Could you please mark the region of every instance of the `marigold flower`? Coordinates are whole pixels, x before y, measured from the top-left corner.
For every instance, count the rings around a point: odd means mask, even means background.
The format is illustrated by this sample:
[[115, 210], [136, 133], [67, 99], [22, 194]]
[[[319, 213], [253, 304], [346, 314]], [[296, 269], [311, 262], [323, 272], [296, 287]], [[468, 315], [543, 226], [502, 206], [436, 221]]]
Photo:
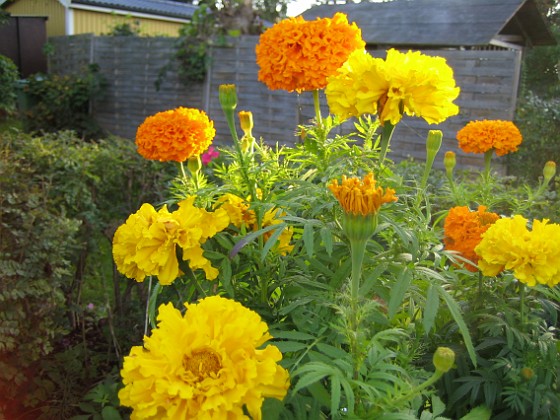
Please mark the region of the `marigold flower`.
[[444, 166], [448, 177], [451, 177], [454, 169], [456, 165], [456, 156], [455, 152], [451, 151], [446, 151], [443, 162], [444, 162]]
[[444, 58], [427, 56], [417, 51], [402, 53], [394, 49], [389, 49], [385, 60], [373, 57], [365, 51], [354, 51], [334, 75], [328, 78], [328, 83], [325, 91], [330, 112], [343, 118], [365, 114], [377, 114], [381, 123], [388, 121], [395, 126], [404, 115], [423, 117], [429, 124], [440, 123], [449, 117], [458, 114], [458, 107], [452, 102], [458, 97], [460, 90], [455, 84], [453, 71]]
[[[240, 229], [243, 227], [247, 229], [258, 230], [257, 218], [254, 210], [250, 209], [250, 204], [244, 199], [233, 194], [227, 193], [218, 199], [215, 206], [226, 211], [233, 225]], [[293, 250], [294, 246], [290, 244], [293, 233], [293, 229], [290, 227], [284, 228], [278, 239], [278, 244], [274, 245], [276, 250], [280, 255], [285, 255]], [[276, 208], [273, 208], [265, 212], [261, 224], [261, 228], [281, 223], [282, 221], [277, 217], [282, 217], [285, 213]], [[266, 242], [271, 237], [272, 232], [266, 232], [263, 236]]]
[[552, 287], [560, 283], [560, 236], [560, 225], [555, 223], [549, 224], [549, 220], [534, 220], [531, 232], [527, 227], [527, 219], [516, 214], [513, 218], [504, 218], [499, 220], [491, 226], [483, 236], [482, 240], [475, 250], [479, 257], [478, 265], [483, 274], [489, 276], [494, 276], [505, 270], [511, 270], [517, 279], [531, 287], [537, 284], [545, 284]]
[[264, 398], [283, 399], [289, 387], [289, 373], [277, 363], [282, 359], [282, 354], [275, 345], [262, 346], [271, 338], [267, 325], [258, 314], [237, 302], [217, 296], [211, 296], [203, 299], [195, 304], [184, 303], [188, 311], [183, 315], [169, 303], [159, 306], [158, 325], [149, 336], [144, 336], [144, 346], [134, 346], [125, 358], [121, 375], [125, 386], [118, 393], [121, 404], [133, 408], [131, 419], [200, 419], [221, 418], [235, 419], [248, 418], [244, 413], [244, 406], [251, 418], [260, 420], [262, 416], [261, 409]]
[[260, 68], [257, 78], [270, 89], [274, 90], [281, 89], [300, 92], [321, 89], [327, 85], [327, 77], [335, 73], [338, 68], [344, 63], [352, 51], [365, 48], [365, 43], [361, 37], [361, 31], [355, 23], [349, 24], [346, 15], [336, 12], [332, 18], [319, 18], [314, 21], [306, 21], [300, 16], [283, 20], [267, 30], [261, 35], [256, 49], [257, 63]]
[[229, 225], [229, 218], [226, 211], [219, 209], [211, 213], [193, 206], [195, 197], [190, 197], [179, 203], [179, 209], [171, 214], [165, 206], [157, 212], [150, 204], [144, 204], [137, 213], [130, 216], [125, 223], [116, 230], [113, 240], [113, 255], [118, 271], [128, 277], [140, 282], [147, 276], [157, 276], [159, 281], [163, 285], [170, 285], [181, 273], [177, 257], [177, 246], [181, 247], [183, 260], [189, 261], [189, 266], [194, 270], [203, 268], [207, 279], [212, 280], [217, 277], [218, 272], [204, 256], [201, 246], [206, 240], [225, 228]]
[[500, 120], [482, 120], [480, 121], [471, 121], [466, 126], [459, 130], [456, 136], [460, 148], [467, 153], [485, 153], [493, 149], [499, 157], [509, 153], [517, 151], [522, 141], [522, 136], [519, 130], [513, 122]]
[[456, 356], [454, 351], [447, 347], [438, 347], [433, 355], [433, 363], [437, 371], [444, 373], [448, 372], [454, 365]]
[[[478, 261], [478, 256], [474, 250], [482, 239], [482, 234], [488, 230], [488, 228], [500, 218], [498, 214], [486, 211], [486, 206], [479, 206], [477, 211], [471, 211], [467, 206], [451, 207], [444, 223], [444, 244], [446, 249], [456, 251], [464, 258], [472, 262], [476, 265]], [[466, 263], [464, 267], [470, 271], [476, 272], [477, 268]]]
[[144, 158], [152, 160], [184, 162], [188, 158], [202, 154], [212, 142], [215, 135], [213, 123], [204, 112], [197, 109], [180, 107], [175, 109], [161, 112], [146, 118], [137, 130], [136, 139], [137, 150]]
[[341, 185], [336, 179], [332, 180], [328, 187], [337, 199], [346, 213], [365, 216], [377, 213], [382, 204], [397, 201], [395, 194], [395, 190], [388, 188], [384, 191], [382, 187], [376, 185], [377, 182], [374, 178], [373, 173], [370, 173], [362, 179], [356, 177], [348, 178], [343, 175]]
[[543, 178], [545, 183], [548, 184], [556, 174], [556, 163], [553, 161], [547, 161], [544, 166], [543, 171]]

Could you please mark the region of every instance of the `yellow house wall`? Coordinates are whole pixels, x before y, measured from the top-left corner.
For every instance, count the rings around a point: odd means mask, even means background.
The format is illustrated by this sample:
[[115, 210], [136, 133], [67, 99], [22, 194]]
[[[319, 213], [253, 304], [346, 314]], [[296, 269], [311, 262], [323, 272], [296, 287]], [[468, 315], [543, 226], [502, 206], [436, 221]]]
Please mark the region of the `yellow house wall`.
[[176, 22], [168, 22], [140, 17], [111, 14], [82, 10], [74, 9], [74, 34], [89, 33], [93, 33], [96, 35], [104, 35], [108, 33], [118, 24], [128, 23], [133, 27], [137, 27], [140, 31], [140, 35], [161, 36], [170, 36], [175, 37], [179, 35], [179, 30], [183, 24]]
[[65, 10], [58, 0], [20, 0], [8, 4], [4, 9], [14, 16], [47, 16], [46, 27], [47, 37], [65, 35]]

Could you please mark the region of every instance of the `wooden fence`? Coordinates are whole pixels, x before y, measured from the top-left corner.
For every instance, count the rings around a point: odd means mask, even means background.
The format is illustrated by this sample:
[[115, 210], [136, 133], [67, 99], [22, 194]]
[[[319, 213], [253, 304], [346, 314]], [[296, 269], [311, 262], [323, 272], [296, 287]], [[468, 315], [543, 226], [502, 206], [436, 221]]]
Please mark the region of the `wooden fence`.
[[[301, 94], [269, 90], [258, 80], [255, 54], [256, 36], [244, 36], [230, 40], [228, 46], [211, 49], [210, 66], [206, 82], [185, 88], [179, 81], [177, 75], [177, 63], [173, 61], [176, 39], [172, 38], [105, 37], [85, 35], [51, 38], [55, 48], [55, 54], [50, 60], [50, 71], [55, 73], [76, 72], [83, 64], [96, 63], [109, 83], [107, 96], [93, 105], [93, 114], [102, 127], [114, 134], [133, 139], [137, 126], [149, 115], [179, 106], [203, 108], [215, 122], [218, 144], [226, 144], [229, 140], [229, 131], [219, 104], [218, 89], [220, 84], [236, 84], [238, 93], [238, 110], [249, 110], [253, 112], [255, 123], [254, 134], [269, 143], [293, 144], [297, 139], [294, 134], [297, 124], [308, 122], [314, 115], [311, 92]], [[422, 50], [425, 54], [445, 57], [453, 70], [461, 93], [456, 102], [460, 108], [460, 114], [439, 125], [429, 125], [419, 118], [405, 118], [397, 127], [392, 141], [390, 158], [397, 161], [411, 157], [417, 160], [425, 159], [425, 138], [429, 129], [441, 129], [444, 133], [444, 145], [441, 151], [454, 150], [457, 154], [459, 167], [482, 167], [483, 156], [464, 153], [457, 148], [456, 132], [472, 119], [512, 119], [515, 108], [521, 58], [521, 50]], [[165, 65], [171, 65], [158, 91], [154, 85]], [[372, 55], [383, 56], [385, 51], [373, 50]], [[349, 121], [342, 129], [352, 127]], [[323, 105], [323, 115], [329, 111]], [[435, 163], [441, 167], [441, 158]]]

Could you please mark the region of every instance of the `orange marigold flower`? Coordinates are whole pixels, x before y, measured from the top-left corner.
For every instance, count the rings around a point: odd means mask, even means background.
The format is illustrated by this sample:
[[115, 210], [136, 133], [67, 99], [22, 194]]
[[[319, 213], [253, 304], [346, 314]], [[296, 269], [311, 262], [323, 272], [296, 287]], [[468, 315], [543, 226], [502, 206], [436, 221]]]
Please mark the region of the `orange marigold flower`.
[[136, 143], [138, 151], [144, 158], [154, 160], [183, 162], [192, 157], [200, 155], [207, 150], [216, 134], [213, 123], [208, 117], [205, 112], [197, 109], [180, 107], [175, 109], [161, 112], [147, 118], [138, 128], [136, 136]]
[[[451, 208], [444, 222], [444, 242], [446, 249], [456, 251], [460, 253], [462, 257], [471, 261], [476, 265], [479, 258], [474, 249], [481, 242], [483, 233], [487, 231], [490, 226], [500, 218], [498, 214], [486, 211], [486, 206], [479, 206], [477, 211], [472, 211], [465, 206]], [[476, 272], [477, 268], [468, 264], [463, 266], [470, 271]]]
[[519, 130], [513, 122], [501, 120], [482, 120], [480, 121], [471, 121], [457, 133], [456, 137], [459, 143], [459, 147], [465, 152], [470, 153], [485, 153], [493, 149], [499, 157], [509, 153], [517, 151], [522, 141], [522, 136]]
[[337, 179], [332, 180], [328, 187], [338, 200], [345, 212], [350, 214], [366, 216], [377, 213], [382, 204], [397, 201], [394, 190], [388, 187], [384, 192], [382, 186], [376, 186], [376, 180], [371, 172], [362, 179], [356, 177], [350, 178], [342, 175], [342, 183], [340, 186]]
[[258, 75], [259, 80], [273, 90], [281, 89], [300, 92], [321, 89], [327, 85], [327, 77], [335, 73], [353, 51], [365, 48], [365, 43], [362, 39], [360, 30], [355, 23], [349, 24], [346, 15], [336, 12], [332, 18], [319, 18], [314, 21], [306, 21], [300, 16], [281, 21], [263, 33], [256, 48], [257, 63], [260, 68]]

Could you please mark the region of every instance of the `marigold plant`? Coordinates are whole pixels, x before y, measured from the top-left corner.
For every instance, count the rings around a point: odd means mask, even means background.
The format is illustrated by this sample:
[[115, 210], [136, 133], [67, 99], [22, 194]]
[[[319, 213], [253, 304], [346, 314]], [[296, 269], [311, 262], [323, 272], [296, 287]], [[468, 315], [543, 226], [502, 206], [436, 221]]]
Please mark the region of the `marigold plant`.
[[480, 121], [471, 121], [466, 126], [459, 130], [456, 136], [460, 148], [467, 153], [485, 153], [493, 149], [499, 157], [509, 153], [517, 151], [522, 141], [522, 136], [519, 130], [513, 122], [501, 120], [482, 120]]
[[213, 123], [208, 117], [205, 112], [197, 109], [180, 107], [175, 109], [161, 112], [149, 117], [139, 126], [136, 136], [136, 143], [139, 154], [148, 159], [162, 161], [170, 161], [183, 162], [192, 157], [199, 156], [206, 151], [212, 142], [215, 135], [215, 131]]
[[[257, 217], [254, 210], [250, 209], [250, 203], [240, 197], [230, 193], [227, 193], [218, 199], [215, 206], [226, 211], [233, 225], [239, 229], [243, 228], [254, 230], [258, 229]], [[290, 253], [294, 246], [290, 243], [294, 230], [290, 227], [285, 227], [282, 231], [278, 239], [278, 244], [276, 248], [277, 252], [283, 255]], [[265, 212], [262, 220], [261, 227], [262, 228], [281, 223], [281, 220], [277, 218], [286, 214], [275, 207]], [[264, 239], [268, 240], [273, 233], [269, 231], [263, 235]]]
[[212, 418], [235, 419], [249, 418], [244, 414], [244, 407], [253, 419], [262, 419], [261, 408], [264, 398], [283, 399], [290, 384], [288, 372], [278, 364], [283, 356], [275, 345], [262, 346], [271, 338], [267, 325], [258, 314], [244, 307], [238, 302], [217, 296], [211, 296], [192, 304], [185, 303], [186, 311], [184, 315], [170, 303], [161, 305], [159, 309], [157, 328], [153, 329], [151, 335], [144, 337], [144, 346], [134, 346], [126, 357], [121, 371], [124, 387], [119, 393], [120, 403], [133, 409], [131, 419], [208, 419]]
[[[491, 212], [487, 212], [485, 206], [479, 206], [477, 211], [471, 211], [467, 206], [459, 206], [450, 209], [444, 223], [444, 243], [446, 249], [456, 251], [464, 258], [472, 262], [476, 265], [478, 262], [478, 256], [475, 251], [475, 247], [479, 244], [482, 239], [482, 234], [488, 230], [488, 228], [500, 218], [498, 214]], [[465, 268], [472, 272], [478, 271], [475, 265], [464, 264]]]
[[361, 37], [361, 31], [354, 23], [349, 24], [346, 15], [336, 12], [332, 18], [319, 18], [314, 21], [306, 21], [300, 16], [281, 21], [263, 33], [260, 37], [256, 50], [257, 63], [260, 68], [257, 78], [270, 89], [274, 90], [281, 89], [300, 92], [321, 89], [325, 87], [327, 82], [327, 77], [335, 73], [348, 57], [353, 50], [365, 48], [365, 44]]
[[474, 249], [479, 257], [478, 265], [484, 275], [494, 276], [505, 270], [511, 270], [518, 280], [530, 286], [538, 284], [544, 284], [554, 288], [560, 281], [560, 224], [551, 223], [546, 219], [540, 221], [535, 219], [532, 223], [532, 231], [527, 228], [528, 220], [519, 214], [513, 217], [500, 219], [488, 229], [479, 245]]
[[440, 123], [449, 117], [458, 114], [459, 108], [452, 102], [458, 97], [460, 90], [455, 83], [453, 71], [444, 58], [427, 56], [417, 51], [400, 52], [391, 48], [387, 53], [386, 59], [375, 58], [364, 51], [354, 51], [334, 75], [328, 78], [328, 83], [325, 91], [329, 107], [332, 113], [343, 118], [365, 114], [378, 114], [381, 122], [389, 121], [393, 125], [399, 122], [403, 114], [421, 117], [431, 124]]
[[218, 208], [215, 212], [208, 212], [193, 205], [195, 197], [189, 197], [179, 203], [179, 209], [172, 213], [168, 211], [166, 206], [157, 211], [149, 204], [143, 204], [139, 211], [128, 218], [126, 222], [116, 230], [113, 240], [113, 255], [118, 271], [128, 277], [140, 282], [144, 280], [146, 276], [157, 276], [159, 281], [163, 285], [170, 285], [181, 273], [177, 256], [177, 246], [181, 247], [183, 260], [187, 261], [192, 270], [203, 269], [207, 279], [212, 280], [217, 277], [218, 272], [204, 256], [201, 246], [206, 240], [227, 227], [230, 221], [226, 211]]

